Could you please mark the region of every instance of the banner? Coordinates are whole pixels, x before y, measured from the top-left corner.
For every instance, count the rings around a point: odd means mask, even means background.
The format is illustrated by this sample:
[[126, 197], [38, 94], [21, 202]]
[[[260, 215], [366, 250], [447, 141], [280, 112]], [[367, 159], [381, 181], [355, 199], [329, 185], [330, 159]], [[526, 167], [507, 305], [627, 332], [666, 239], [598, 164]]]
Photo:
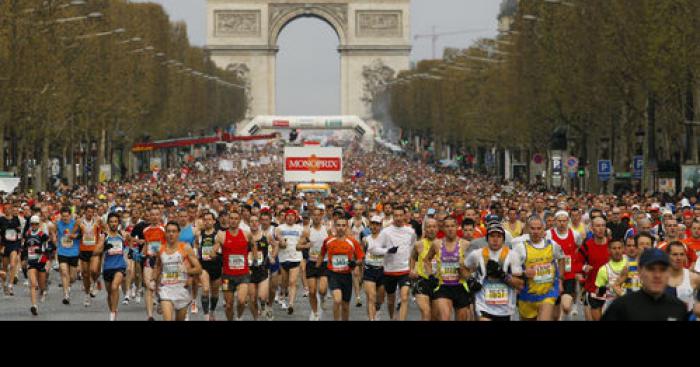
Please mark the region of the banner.
[[681, 191], [688, 189], [696, 190], [700, 185], [700, 165], [682, 165], [681, 167], [682, 173]]
[[219, 161], [219, 170], [229, 172], [233, 171], [234, 169], [233, 161], [229, 160], [223, 160]]
[[8, 177], [2, 177], [4, 178], [0, 178], [0, 192], [8, 193], [8, 194], [13, 192], [20, 182], [20, 178]]
[[285, 182], [342, 182], [342, 171], [343, 153], [342, 148], [334, 147], [286, 147], [284, 159], [284, 176]]
[[158, 157], [152, 157], [154, 158], [150, 158], [150, 166], [149, 164], [150, 171], [160, 171], [162, 167], [162, 159]]
[[674, 178], [658, 178], [657, 181], [658, 187], [658, 191], [661, 192], [669, 193], [671, 195], [675, 195], [676, 193], [676, 179]]
[[99, 176], [99, 182], [101, 183], [112, 180], [112, 168], [111, 164], [102, 164], [104, 165], [100, 165]]

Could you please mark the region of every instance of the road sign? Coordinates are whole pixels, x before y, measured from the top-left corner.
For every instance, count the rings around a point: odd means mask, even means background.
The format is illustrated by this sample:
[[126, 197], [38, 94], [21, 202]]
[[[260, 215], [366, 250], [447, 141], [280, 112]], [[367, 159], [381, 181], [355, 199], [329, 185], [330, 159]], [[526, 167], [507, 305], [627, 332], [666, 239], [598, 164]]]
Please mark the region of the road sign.
[[633, 177], [634, 179], [641, 180], [643, 176], [644, 161], [643, 156], [635, 156], [633, 160]]
[[623, 179], [629, 179], [633, 177], [633, 174], [630, 172], [616, 172], [615, 175], [616, 178]]
[[533, 162], [537, 164], [539, 164], [543, 163], [544, 159], [544, 158], [541, 154], [537, 153], [536, 152], [533, 156]]
[[599, 160], [598, 163], [598, 176], [600, 181], [607, 181], [610, 179], [612, 171], [612, 165], [610, 160]]
[[577, 158], [573, 157], [569, 157], [567, 160], [566, 164], [568, 168], [569, 168], [573, 171], [575, 171], [578, 166], [579, 163]]

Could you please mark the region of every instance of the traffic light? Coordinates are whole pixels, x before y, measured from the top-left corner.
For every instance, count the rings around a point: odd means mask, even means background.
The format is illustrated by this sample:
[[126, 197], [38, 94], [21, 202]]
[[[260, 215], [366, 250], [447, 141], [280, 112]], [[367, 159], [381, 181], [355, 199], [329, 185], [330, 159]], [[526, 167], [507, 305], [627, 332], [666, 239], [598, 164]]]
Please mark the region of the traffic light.
[[581, 177], [585, 177], [585, 168], [582, 167], [578, 169], [578, 176]]
[[296, 129], [294, 129], [290, 132], [289, 141], [292, 142], [296, 141], [298, 137], [298, 133]]

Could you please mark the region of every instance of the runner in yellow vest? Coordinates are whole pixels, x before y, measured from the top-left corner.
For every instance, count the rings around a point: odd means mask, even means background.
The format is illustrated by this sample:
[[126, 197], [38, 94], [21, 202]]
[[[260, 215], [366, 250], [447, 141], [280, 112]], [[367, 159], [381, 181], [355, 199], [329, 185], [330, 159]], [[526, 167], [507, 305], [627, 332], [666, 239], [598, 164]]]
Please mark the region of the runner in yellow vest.
[[[432, 315], [434, 310], [431, 306], [431, 303], [434, 299], [434, 290], [437, 286], [437, 281], [432, 272], [427, 273], [423, 263], [430, 250], [437, 235], [438, 229], [438, 225], [437, 220], [430, 218], [425, 223], [424, 238], [416, 242], [411, 255], [410, 261], [411, 273], [409, 275], [413, 282], [413, 294], [421, 313], [421, 320], [428, 321], [435, 318]], [[433, 259], [431, 271], [434, 271], [437, 267], [437, 262]]]

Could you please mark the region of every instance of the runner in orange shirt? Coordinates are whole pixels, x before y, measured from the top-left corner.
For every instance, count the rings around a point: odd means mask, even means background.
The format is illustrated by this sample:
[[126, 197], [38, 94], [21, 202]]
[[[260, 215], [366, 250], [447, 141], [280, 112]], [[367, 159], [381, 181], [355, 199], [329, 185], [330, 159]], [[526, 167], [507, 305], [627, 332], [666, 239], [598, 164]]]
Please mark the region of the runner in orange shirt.
[[327, 267], [328, 271], [329, 289], [331, 290], [334, 303], [333, 308], [334, 321], [341, 321], [341, 307], [342, 309], [342, 321], [349, 321], [349, 303], [352, 297], [352, 270], [364, 259], [364, 255], [361, 245], [352, 237], [346, 236], [348, 228], [348, 220], [341, 216], [335, 223], [336, 236], [327, 238], [321, 249], [321, 254], [318, 256], [316, 266], [320, 268], [326, 253], [328, 257]]
[[[700, 256], [700, 223], [695, 219], [690, 227], [690, 236], [682, 241], [686, 246], [688, 251], [693, 252], [696, 256]], [[688, 264], [690, 269], [694, 269], [693, 264]]]

